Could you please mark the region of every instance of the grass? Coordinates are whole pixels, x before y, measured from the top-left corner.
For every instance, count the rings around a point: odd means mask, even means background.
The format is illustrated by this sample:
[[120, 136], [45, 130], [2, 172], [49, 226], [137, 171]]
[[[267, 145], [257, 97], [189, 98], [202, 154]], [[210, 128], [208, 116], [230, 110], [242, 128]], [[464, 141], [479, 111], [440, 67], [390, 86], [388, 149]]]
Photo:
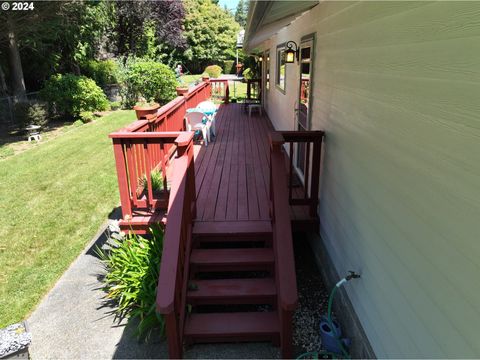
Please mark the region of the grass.
[[[234, 97], [238, 99], [242, 99], [246, 97], [247, 89], [247, 84], [242, 82], [236, 81], [237, 82], [229, 81], [230, 97]], [[194, 84], [197, 80], [201, 78], [201, 74], [194, 75], [188, 74], [190, 75], [183, 75], [181, 78], [184, 84]]]
[[49, 141], [44, 142], [23, 152], [0, 161], [0, 212], [4, 215], [0, 231], [0, 328], [23, 319], [29, 314], [96, 233], [109, 214], [119, 203], [118, 189], [111, 140], [106, 136], [111, 132], [133, 121], [135, 117], [132, 111], [116, 111], [92, 123], [77, 127]]

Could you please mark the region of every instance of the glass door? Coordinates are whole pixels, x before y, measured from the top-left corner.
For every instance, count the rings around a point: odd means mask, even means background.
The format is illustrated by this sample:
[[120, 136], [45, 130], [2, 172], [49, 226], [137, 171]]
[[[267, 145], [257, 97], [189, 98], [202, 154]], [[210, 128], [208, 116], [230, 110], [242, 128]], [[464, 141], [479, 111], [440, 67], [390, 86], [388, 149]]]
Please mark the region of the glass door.
[[[296, 123], [295, 127], [296, 131], [306, 131], [310, 130], [310, 111], [312, 80], [313, 52], [314, 36], [310, 36], [307, 38], [303, 38], [300, 46], [299, 55], [300, 80], [298, 97], [296, 111], [295, 110]], [[306, 146], [303, 142], [297, 145], [295, 162], [297, 170], [301, 178], [302, 182], [304, 182], [304, 173], [309, 160], [306, 157]]]

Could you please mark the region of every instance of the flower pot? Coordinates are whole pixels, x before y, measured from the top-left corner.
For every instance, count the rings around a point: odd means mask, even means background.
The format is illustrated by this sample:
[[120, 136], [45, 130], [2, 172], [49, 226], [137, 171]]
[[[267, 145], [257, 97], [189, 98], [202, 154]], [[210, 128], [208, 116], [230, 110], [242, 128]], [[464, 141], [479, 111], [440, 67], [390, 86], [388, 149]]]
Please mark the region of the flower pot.
[[143, 105], [137, 105], [132, 108], [136, 111], [137, 120], [146, 119], [146, 116], [152, 114], [156, 114], [157, 110], [161, 107], [160, 106], [157, 102], [151, 105], [147, 104]]
[[178, 96], [183, 96], [187, 94], [189, 90], [189, 88], [187, 87], [177, 87], [176, 90]]

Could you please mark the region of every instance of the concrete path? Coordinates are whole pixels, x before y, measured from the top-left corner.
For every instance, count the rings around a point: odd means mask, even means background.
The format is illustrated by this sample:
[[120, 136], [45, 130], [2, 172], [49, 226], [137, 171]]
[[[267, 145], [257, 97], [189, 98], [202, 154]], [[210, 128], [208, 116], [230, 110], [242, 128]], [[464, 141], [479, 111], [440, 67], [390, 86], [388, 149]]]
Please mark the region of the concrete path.
[[[29, 329], [32, 334], [32, 343], [30, 349], [31, 359], [99, 359], [126, 358], [130, 359], [147, 358], [168, 358], [166, 343], [158, 339], [147, 344], [139, 344], [133, 335], [135, 326], [127, 325], [126, 320], [119, 324], [115, 321], [115, 317], [111, 314], [112, 308], [102, 306], [102, 298], [104, 294], [100, 288], [101, 284], [98, 279], [103, 272], [101, 264], [94, 252], [95, 244], [100, 245], [106, 241], [105, 231], [107, 223], [86, 248], [84, 252], [76, 259], [50, 292], [43, 300], [27, 321]], [[186, 351], [185, 358], [279, 358], [279, 350], [267, 343], [245, 344], [196, 345]]]

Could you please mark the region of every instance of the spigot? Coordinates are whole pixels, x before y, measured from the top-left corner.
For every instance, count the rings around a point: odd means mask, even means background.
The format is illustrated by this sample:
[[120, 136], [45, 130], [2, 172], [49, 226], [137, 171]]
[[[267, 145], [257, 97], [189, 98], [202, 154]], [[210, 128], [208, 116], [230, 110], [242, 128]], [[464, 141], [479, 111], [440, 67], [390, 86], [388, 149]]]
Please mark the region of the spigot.
[[356, 278], [360, 278], [360, 275], [353, 271], [349, 271], [349, 274], [338, 282], [335, 286], [339, 288], [340, 287], [345, 283], [350, 280]]
[[357, 273], [353, 271], [349, 271], [349, 275], [348, 275], [344, 278], [348, 281], [350, 281], [350, 280], [355, 278], [359, 278], [361, 277], [359, 273], [358, 275]]

